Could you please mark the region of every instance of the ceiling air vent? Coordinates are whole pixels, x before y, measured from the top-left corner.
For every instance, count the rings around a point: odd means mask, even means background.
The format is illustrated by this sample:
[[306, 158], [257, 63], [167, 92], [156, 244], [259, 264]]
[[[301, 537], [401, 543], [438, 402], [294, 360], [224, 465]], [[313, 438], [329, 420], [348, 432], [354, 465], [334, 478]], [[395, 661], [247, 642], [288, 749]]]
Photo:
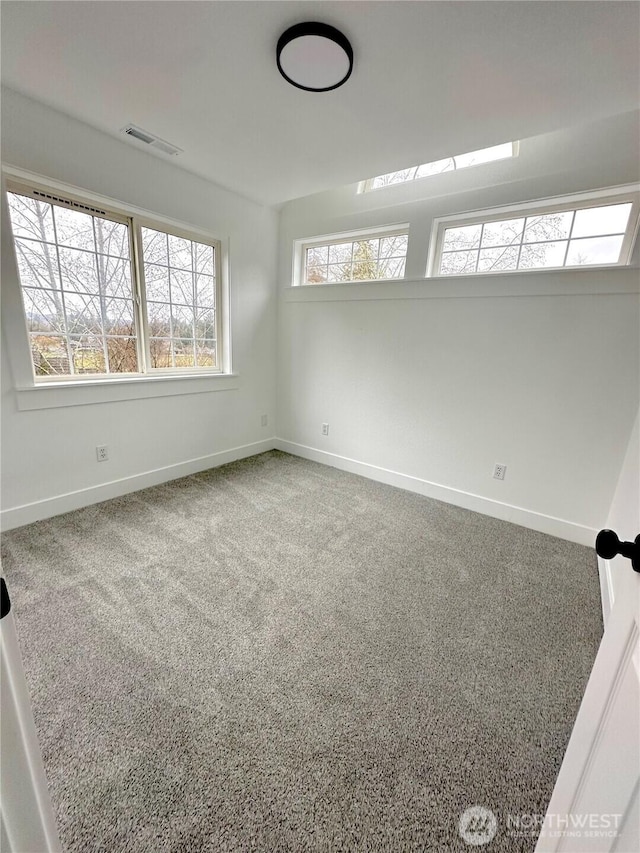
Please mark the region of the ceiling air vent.
[[129, 124], [122, 129], [121, 132], [151, 147], [169, 155], [177, 155], [183, 152], [183, 150], [132, 124]]

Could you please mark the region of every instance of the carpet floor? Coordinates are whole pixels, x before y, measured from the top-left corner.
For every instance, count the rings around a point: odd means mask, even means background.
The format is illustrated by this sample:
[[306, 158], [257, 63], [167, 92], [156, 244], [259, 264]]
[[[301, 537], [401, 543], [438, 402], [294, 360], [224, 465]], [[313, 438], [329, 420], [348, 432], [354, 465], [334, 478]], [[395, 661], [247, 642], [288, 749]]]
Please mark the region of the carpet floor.
[[536, 836], [515, 837], [509, 816], [544, 814], [602, 634], [596, 561], [593, 550], [282, 453], [274, 451], [18, 529], [3, 536], [3, 557], [54, 808], [65, 850], [146, 853], [231, 851], [469, 851], [459, 834], [459, 817], [466, 808], [479, 803], [496, 813], [497, 833], [484, 851], [533, 851]]

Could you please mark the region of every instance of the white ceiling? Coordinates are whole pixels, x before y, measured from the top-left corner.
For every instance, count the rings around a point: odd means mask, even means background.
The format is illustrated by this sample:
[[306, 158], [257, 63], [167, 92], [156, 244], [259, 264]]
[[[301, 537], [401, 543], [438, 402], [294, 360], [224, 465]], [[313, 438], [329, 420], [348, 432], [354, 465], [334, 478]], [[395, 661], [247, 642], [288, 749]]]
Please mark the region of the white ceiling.
[[[157, 2], [2, 2], [2, 83], [113, 135], [130, 121], [185, 149], [172, 163], [261, 202], [274, 204], [443, 156], [587, 122], [638, 108], [640, 71], [640, 4], [633, 2], [393, 2]], [[354, 45], [354, 73], [344, 88], [329, 93], [307, 93], [285, 83], [275, 67], [275, 45], [284, 28], [305, 20], [320, 20], [341, 28]]]

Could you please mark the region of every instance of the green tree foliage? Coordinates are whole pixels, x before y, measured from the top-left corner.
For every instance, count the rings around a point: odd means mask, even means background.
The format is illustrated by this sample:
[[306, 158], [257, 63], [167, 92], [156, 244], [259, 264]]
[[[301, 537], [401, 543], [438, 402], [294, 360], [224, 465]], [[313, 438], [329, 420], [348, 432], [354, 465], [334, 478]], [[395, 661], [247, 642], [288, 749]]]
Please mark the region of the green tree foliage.
[[352, 264], [345, 265], [345, 273], [348, 273], [343, 280], [363, 281], [370, 280], [374, 280], [380, 277], [378, 270], [377, 254], [374, 248], [374, 241], [365, 240], [354, 243]]

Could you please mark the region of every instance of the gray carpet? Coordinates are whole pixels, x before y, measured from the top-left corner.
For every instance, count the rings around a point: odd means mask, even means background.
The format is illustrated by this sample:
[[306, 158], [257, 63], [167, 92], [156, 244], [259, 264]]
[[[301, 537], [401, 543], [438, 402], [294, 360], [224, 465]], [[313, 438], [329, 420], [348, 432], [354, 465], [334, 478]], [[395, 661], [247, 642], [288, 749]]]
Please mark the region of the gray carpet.
[[[505, 827], [508, 815], [545, 812], [602, 631], [595, 554], [589, 549], [275, 451], [19, 529], [4, 535], [3, 556], [59, 830], [67, 850], [193, 853], [203, 851], [532, 851], [536, 838], [513, 838]], [[468, 848], [458, 835], [459, 813], [474, 803], [492, 808], [498, 819], [498, 834], [485, 848]]]

